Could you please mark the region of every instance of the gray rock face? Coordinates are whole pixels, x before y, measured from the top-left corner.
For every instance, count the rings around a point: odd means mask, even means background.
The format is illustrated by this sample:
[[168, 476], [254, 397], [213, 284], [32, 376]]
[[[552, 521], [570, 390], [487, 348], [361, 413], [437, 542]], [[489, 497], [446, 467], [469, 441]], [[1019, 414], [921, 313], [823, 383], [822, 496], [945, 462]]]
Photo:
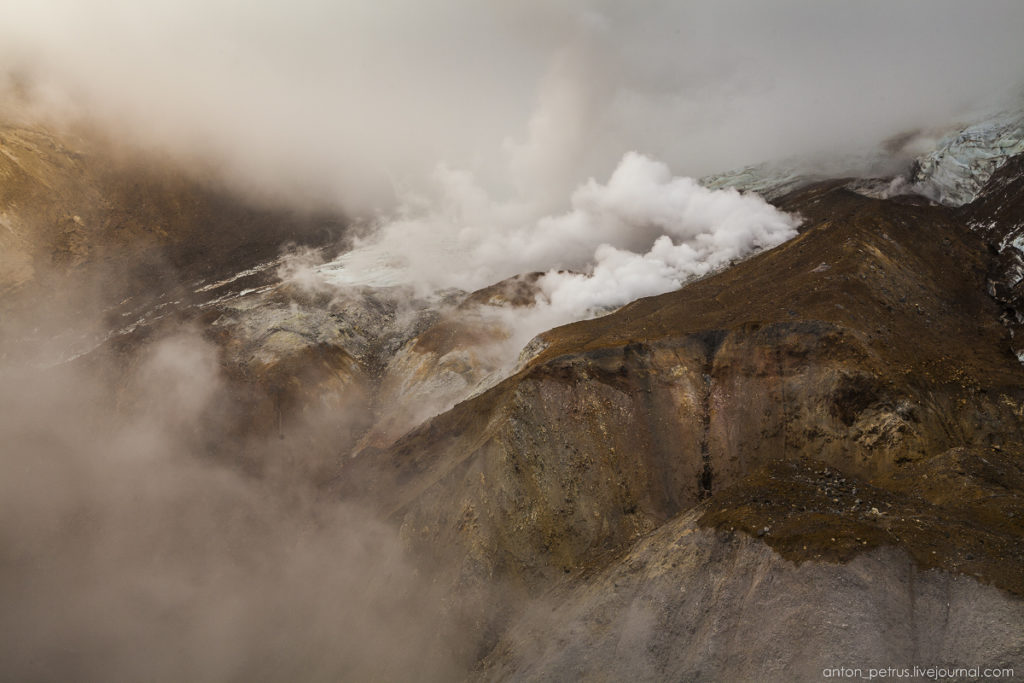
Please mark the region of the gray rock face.
[[[580, 680], [612, 681], [713, 680], [785, 681], [822, 680], [824, 669], [836, 667], [868, 668], [959, 667], [1005, 667], [1024, 670], [1024, 603], [968, 577], [917, 569], [906, 555], [892, 548], [877, 549], [846, 564], [807, 562], [794, 565], [748, 535], [713, 532], [696, 526], [699, 508], [671, 521], [636, 544], [629, 553], [590, 581], [536, 604], [507, 633], [477, 673], [479, 679], [549, 681]], [[967, 675], [950, 680], [972, 680]]]

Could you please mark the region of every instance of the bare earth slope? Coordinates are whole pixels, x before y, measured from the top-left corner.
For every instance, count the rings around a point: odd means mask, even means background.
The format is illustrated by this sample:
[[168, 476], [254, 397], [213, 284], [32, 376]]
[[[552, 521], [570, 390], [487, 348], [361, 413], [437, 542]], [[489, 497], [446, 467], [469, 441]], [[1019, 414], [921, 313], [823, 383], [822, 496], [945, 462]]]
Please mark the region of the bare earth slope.
[[[564, 620], [532, 631], [541, 640], [569, 629], [571, 647], [557, 648], [548, 671], [510, 634], [488, 661], [487, 676], [560, 679], [559, 673], [600, 671], [608, 638], [627, 637], [629, 614], [604, 612], [606, 577], [622, 574], [623, 590], [638, 595], [650, 590], [679, 623], [651, 638], [651, 678], [696, 676], [711, 665], [716, 676], [755, 675], [783, 680], [797, 653], [739, 656], [746, 621], [777, 600], [790, 605], [777, 622], [760, 615], [769, 638], [797, 644], [808, 636], [804, 611], [863, 599], [861, 625], [840, 647], [829, 629], [807, 642], [821, 653], [913, 652], [895, 644], [929, 640], [937, 627], [926, 615], [901, 627], [898, 641], [877, 637], [893, 621], [888, 609], [893, 600], [911, 604], [920, 584], [941, 596], [921, 614], [930, 614], [952, 589], [999, 604], [999, 635], [983, 648], [975, 635], [952, 625], [942, 632], [944, 662], [988, 655], [1024, 666], [1020, 597], [1024, 595], [1024, 457], [1024, 370], [1014, 357], [998, 304], [985, 293], [991, 253], [955, 211], [914, 199], [876, 201], [825, 182], [794, 193], [779, 202], [806, 219], [801, 237], [680, 291], [632, 303], [612, 315], [550, 331], [543, 353], [513, 378], [416, 429], [376, 461], [347, 464], [340, 477], [340, 490], [364, 490], [371, 480], [410, 541], [421, 550], [460, 548], [463, 585], [501, 578], [548, 598], [583, 621], [579, 628]], [[685, 563], [675, 585], [704, 584], [745, 566], [697, 607], [686, 595], [623, 568], [631, 562]], [[702, 565], [689, 545], [667, 548], [658, 541], [669, 529], [692, 534], [718, 560]], [[735, 632], [734, 651], [691, 643], [692, 632], [714, 622], [711, 635]], [[748, 591], [760, 591], [749, 612], [730, 606]], [[765, 574], [780, 576], [777, 592], [757, 583]], [[563, 605], [557, 586], [578, 586]], [[958, 598], [968, 620], [983, 617]], [[798, 596], [787, 589], [816, 577]]]

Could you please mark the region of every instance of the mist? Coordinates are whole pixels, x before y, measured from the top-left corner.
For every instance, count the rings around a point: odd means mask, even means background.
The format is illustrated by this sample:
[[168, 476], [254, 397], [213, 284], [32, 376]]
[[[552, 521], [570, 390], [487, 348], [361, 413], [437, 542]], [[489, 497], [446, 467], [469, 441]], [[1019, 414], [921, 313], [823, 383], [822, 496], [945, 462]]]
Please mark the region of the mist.
[[[394, 528], [361, 504], [322, 501], [309, 482], [292, 475], [252, 477], [209, 455], [210, 422], [226, 399], [215, 347], [191, 329], [160, 337], [140, 351], [130, 371], [71, 363], [46, 370], [0, 366], [0, 438], [4, 444], [0, 485], [0, 579], [4, 608], [0, 618], [0, 652], [4, 680], [226, 680], [449, 679], [466, 666], [458, 647], [472, 638], [457, 633], [458, 618], [445, 603], [428, 565], [409, 556]], [[238, 450], [281, 450], [277, 444], [249, 439]]]
[[755, 194], [744, 194], [732, 189], [710, 190], [690, 178], [673, 176], [667, 165], [642, 155], [627, 153], [605, 183], [592, 178], [571, 192], [569, 210], [561, 214], [537, 216], [529, 205], [496, 201], [467, 173], [446, 169], [436, 175], [435, 194], [407, 197], [394, 218], [380, 221], [337, 260], [326, 264], [291, 258], [278, 276], [299, 287], [343, 290], [356, 285], [404, 287], [427, 300], [449, 290], [474, 291], [522, 273], [539, 273], [531, 306], [478, 306], [482, 327], [500, 326], [504, 333], [476, 336], [476, 352], [505, 361], [488, 364], [506, 371], [516, 364], [521, 349], [534, 336], [550, 328], [609, 311], [641, 297], [663, 294], [760, 251], [778, 245], [796, 235], [800, 217], [782, 212]]
[[244, 4], [227, 0], [80, 3], [72, 0], [11, 0], [0, 11], [0, 63], [36, 108], [60, 120], [84, 116], [117, 134], [115, 139], [167, 154], [192, 166], [205, 164], [251, 194], [286, 202], [310, 202], [367, 214], [393, 208], [396, 194], [424, 189], [439, 165], [467, 172], [494, 198], [538, 205], [536, 212], [564, 210], [570, 191], [591, 177], [606, 178], [626, 152], [635, 151], [667, 163], [676, 175], [697, 177], [750, 163], [816, 153], [860, 150], [906, 130], [948, 124], [969, 112], [1020, 96], [1024, 55], [1019, 49], [1024, 10], [1016, 1], [859, 2], [835, 6], [802, 0], [696, 3], [652, 2], [628, 6], [604, 0], [483, 4], [457, 0], [438, 3], [277, 1]]

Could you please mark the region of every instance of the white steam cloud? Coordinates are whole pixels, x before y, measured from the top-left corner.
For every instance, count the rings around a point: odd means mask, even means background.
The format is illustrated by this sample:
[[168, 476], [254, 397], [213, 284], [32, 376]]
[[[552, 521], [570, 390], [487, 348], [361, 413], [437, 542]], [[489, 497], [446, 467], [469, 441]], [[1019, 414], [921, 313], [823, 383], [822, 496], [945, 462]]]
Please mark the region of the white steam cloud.
[[[691, 178], [673, 177], [667, 166], [636, 154], [627, 154], [604, 187], [591, 181], [574, 194], [571, 213], [538, 224], [545, 235], [568, 235], [572, 245], [583, 235], [609, 235], [613, 239], [602, 243], [593, 251], [593, 264], [586, 273], [548, 272], [539, 283], [552, 308], [571, 314], [594, 309], [619, 306], [637, 298], [670, 291], [693, 277], [701, 276], [761, 249], [773, 247], [796, 235], [797, 219], [774, 208], [760, 197], [731, 190], [707, 190]], [[645, 254], [617, 246], [616, 242], [647, 242], [653, 233], [659, 233]]]
[[[664, 293], [795, 236], [799, 218], [781, 211], [757, 195], [706, 188], [691, 178], [674, 176], [667, 165], [632, 151], [625, 155], [606, 183], [591, 179], [571, 193], [569, 210], [556, 215], [538, 215], [537, 205], [492, 200], [469, 172], [438, 168], [434, 194], [408, 196], [394, 219], [380, 221], [350, 251], [325, 264], [315, 250], [297, 251], [281, 259], [278, 278], [306, 295], [326, 295], [331, 305], [362, 293], [361, 287], [386, 287], [382, 295], [403, 307], [409, 291], [420, 301], [406, 308], [412, 325], [426, 304], [438, 311], [449, 336], [458, 329], [458, 345], [440, 351], [415, 339], [392, 359], [382, 391], [391, 408], [364, 443], [385, 443], [421, 421], [501, 379], [521, 361], [523, 349], [535, 335], [556, 326], [606, 312], [641, 297]], [[479, 293], [468, 299], [453, 290]]]
[[673, 176], [667, 165], [636, 153], [626, 154], [605, 185], [591, 179], [571, 195], [569, 212], [533, 219], [529, 205], [493, 202], [468, 173], [440, 169], [436, 195], [430, 200], [415, 197], [402, 206], [406, 216], [384, 223], [354, 249], [319, 271], [338, 284], [407, 284], [419, 288], [420, 296], [448, 288], [474, 290], [519, 273], [542, 271], [535, 311], [516, 313], [521, 318], [530, 316], [529, 337], [548, 327], [624, 304], [637, 298], [663, 293], [762, 249], [771, 248], [796, 235], [797, 218], [780, 211], [756, 195], [731, 190], [709, 190], [690, 178]]

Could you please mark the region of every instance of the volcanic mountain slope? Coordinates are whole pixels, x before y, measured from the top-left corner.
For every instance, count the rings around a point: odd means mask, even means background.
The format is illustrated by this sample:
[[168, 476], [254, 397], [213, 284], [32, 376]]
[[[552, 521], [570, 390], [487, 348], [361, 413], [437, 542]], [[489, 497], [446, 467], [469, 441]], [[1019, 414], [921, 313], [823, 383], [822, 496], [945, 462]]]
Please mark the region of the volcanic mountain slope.
[[[475, 293], [451, 292], [428, 299], [414, 297], [407, 287], [332, 286], [312, 271], [341, 245], [344, 217], [262, 207], [216, 184], [139, 154], [115, 149], [95, 134], [8, 123], [0, 126], [0, 284], [0, 354], [43, 366], [80, 356], [92, 364], [122, 367], [127, 377], [149, 344], [183, 328], [194, 329], [216, 345], [227, 382], [224, 412], [209, 424], [209, 444], [237, 461], [239, 440], [281, 435], [280, 448], [308, 461], [315, 451], [331, 463], [346, 448], [385, 446], [409, 429], [465, 397], [506, 364], [498, 352], [509, 333], [488, 311], [531, 303], [535, 275], [509, 279]], [[111, 381], [124, 404], [133, 403], [132, 390], [116, 378]], [[266, 453], [243, 458], [246, 468], [261, 470]]]
[[[636, 302], [611, 315], [543, 334], [547, 348], [522, 371], [485, 395], [467, 402], [404, 439], [390, 454], [389, 468], [398, 484], [394, 505], [404, 511], [413, 530], [425, 491], [451, 501], [467, 496], [456, 513], [480, 520], [475, 541], [495, 540], [483, 555], [497, 565], [525, 541], [530, 565], [542, 572], [574, 568], [603, 549], [615, 548], [774, 460], [809, 456], [862, 478], [879, 477], [959, 446], [1011, 448], [1021, 427], [1022, 370], [1011, 353], [997, 305], [984, 293], [987, 251], [946, 209], [862, 197], [828, 183], [793, 194], [781, 205], [804, 215], [806, 228], [799, 238], [680, 291]], [[525, 503], [537, 524], [519, 536], [488, 529], [490, 524], [521, 517], [504, 506]], [[429, 528], [450, 529], [456, 525], [430, 523]], [[495, 485], [476, 486], [481, 475]]]
[[201, 181], [184, 174], [169, 162], [163, 163], [131, 151], [118, 152], [112, 142], [93, 133], [49, 130], [6, 123], [0, 127], [0, 210], [3, 216], [5, 256], [27, 262], [24, 279], [7, 270], [2, 275], [8, 286], [23, 284], [33, 273], [53, 271], [52, 265], [101, 265], [105, 259], [122, 259], [122, 274], [136, 277], [123, 285], [136, 290], [153, 283], [155, 268], [183, 270], [194, 279], [231, 275], [277, 255], [284, 235], [297, 242], [320, 242], [338, 239], [340, 219], [332, 216], [305, 216], [294, 212], [257, 207], [213, 181]]
[[[550, 597], [575, 617], [532, 631], [539, 640], [568, 628], [571, 647], [549, 649], [546, 669], [511, 635], [489, 660], [487, 674], [559, 679], [558, 671], [599, 671], [603, 659], [589, 656], [631, 629], [628, 614], [608, 610], [608, 583], [658, 602], [676, 625], [647, 643], [651, 677], [700, 675], [714, 658], [716, 675], [775, 675], [807, 654], [803, 648], [777, 652], [769, 639], [739, 663], [730, 650], [708, 655], [693, 629], [732, 629], [763, 607], [789, 605], [770, 633], [816, 649], [818, 671], [840, 653], [868, 652], [884, 625], [909, 643], [941, 637], [945, 647], [931, 654], [949, 663], [981, 653], [976, 637], [928, 616], [935, 605], [912, 607], [915, 584], [941, 595], [970, 595], [1001, 606], [985, 621], [989, 661], [1024, 662], [1024, 571], [1024, 447], [1024, 370], [1016, 360], [996, 302], [985, 293], [991, 254], [960, 213], [913, 197], [882, 200], [863, 197], [832, 181], [793, 192], [778, 203], [806, 219], [799, 238], [677, 292], [638, 301], [608, 316], [544, 333], [544, 351], [516, 375], [412, 432], [376, 459], [347, 462], [338, 487], [351, 492], [371, 481], [411, 543], [422, 550], [462, 548], [461, 577], [466, 586], [499, 577], [537, 592], [567, 583], [578, 587], [568, 598]], [[836, 649], [828, 628], [809, 640], [804, 624], [820, 624], [853, 596], [869, 602], [844, 649]], [[910, 600], [912, 621], [894, 625], [885, 609], [895, 599]], [[785, 577], [744, 608], [733, 605], [767, 576]], [[681, 565], [645, 592], [646, 574], [629, 567]], [[806, 572], [821, 577], [816, 591], [786, 593]], [[676, 587], [692, 583], [711, 592], [696, 603]], [[664, 547], [672, 534], [695, 540]], [[863, 583], [833, 594], [829, 585]], [[708, 565], [692, 560], [702, 552], [711, 553]], [[903, 577], [882, 590], [885, 575]], [[727, 574], [729, 586], [710, 583]]]
[[482, 290], [417, 298], [400, 286], [333, 287], [282, 250], [289, 239], [322, 245], [337, 236], [341, 220], [265, 210], [148, 165], [142, 172], [50, 133], [8, 126], [3, 131], [3, 272], [6, 310], [20, 315], [50, 289], [97, 280], [106, 324], [78, 364], [119, 365], [113, 386], [128, 406], [134, 389], [122, 383], [150, 343], [187, 326], [213, 345], [226, 385], [221, 406], [204, 420], [201, 455], [222, 455], [257, 476], [272, 466], [297, 471], [335, 499], [364, 501], [396, 525], [424, 567], [451, 567], [448, 589], [469, 597], [451, 613], [466, 613], [476, 630], [454, 649], [470, 650], [480, 678], [787, 679], [816, 676], [826, 666], [879, 660], [891, 665], [980, 663], [1024, 667], [1024, 369], [1018, 361], [1020, 265], [1021, 156], [998, 168], [968, 205], [947, 208], [916, 196], [870, 199], [842, 180], [806, 184], [791, 177], [777, 205], [804, 218], [801, 234], [790, 242], [669, 294], [637, 301], [607, 316], [551, 330], [532, 342], [523, 367], [491, 387], [509, 364], [497, 347], [508, 341], [507, 321], [534, 301], [536, 275], [524, 275]]

